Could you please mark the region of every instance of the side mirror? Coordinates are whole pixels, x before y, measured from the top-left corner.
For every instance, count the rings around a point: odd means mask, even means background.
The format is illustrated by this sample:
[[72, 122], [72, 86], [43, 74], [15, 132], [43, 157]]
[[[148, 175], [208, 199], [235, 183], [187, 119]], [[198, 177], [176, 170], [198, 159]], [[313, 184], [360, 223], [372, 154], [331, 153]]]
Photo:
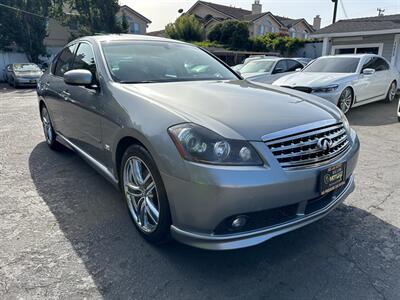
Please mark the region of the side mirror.
[[65, 73], [64, 74], [63, 78], [65, 83], [70, 85], [85, 86], [89, 86], [91, 85], [93, 80], [93, 76], [91, 72], [87, 70], [81, 69], [75, 69], [77, 70], [72, 70]]
[[369, 68], [367, 68], [363, 70], [362, 73], [362, 74], [367, 75], [373, 75], [375, 73], [375, 69]]
[[283, 73], [284, 71], [284, 69], [282, 68], [275, 68], [274, 73], [273, 71], [274, 74]]
[[302, 70], [302, 68], [298, 68], [294, 71], [297, 72], [303, 71]]

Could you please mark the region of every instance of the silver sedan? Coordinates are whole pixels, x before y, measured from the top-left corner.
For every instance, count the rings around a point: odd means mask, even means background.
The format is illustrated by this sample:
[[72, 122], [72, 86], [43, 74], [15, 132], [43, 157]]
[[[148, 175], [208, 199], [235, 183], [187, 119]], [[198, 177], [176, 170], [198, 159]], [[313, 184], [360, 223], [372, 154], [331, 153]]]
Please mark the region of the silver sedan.
[[325, 216], [341, 203], [354, 189], [354, 176], [359, 150], [359, 140], [340, 110], [329, 102], [321, 103], [317, 97], [281, 88], [252, 83], [242, 79], [231, 69], [200, 48], [177, 41], [145, 36], [125, 35], [83, 37], [67, 45], [57, 56], [49, 70], [40, 80], [38, 87], [39, 107], [46, 142], [51, 149], [57, 150], [63, 145], [73, 149], [121, 191], [134, 224], [143, 237], [153, 243], [165, 242], [171, 237], [189, 245], [209, 249], [232, 249], [255, 245], [275, 236], [304, 226]]

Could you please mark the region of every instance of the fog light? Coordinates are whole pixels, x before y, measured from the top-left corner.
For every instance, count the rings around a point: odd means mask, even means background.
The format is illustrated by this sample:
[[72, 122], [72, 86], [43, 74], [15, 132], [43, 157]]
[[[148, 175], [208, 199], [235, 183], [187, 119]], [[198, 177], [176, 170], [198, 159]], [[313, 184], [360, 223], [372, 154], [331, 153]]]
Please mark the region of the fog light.
[[247, 222], [247, 218], [244, 216], [239, 216], [235, 218], [234, 218], [231, 224], [232, 228], [237, 229], [243, 227]]

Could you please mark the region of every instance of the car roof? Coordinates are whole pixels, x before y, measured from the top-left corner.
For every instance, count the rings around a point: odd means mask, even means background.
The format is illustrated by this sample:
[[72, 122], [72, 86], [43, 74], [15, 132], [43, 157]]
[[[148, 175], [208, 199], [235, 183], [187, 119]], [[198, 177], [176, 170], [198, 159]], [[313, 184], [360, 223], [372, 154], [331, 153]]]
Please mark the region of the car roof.
[[152, 36], [145, 35], [131, 34], [109, 34], [105, 35], [101, 35], [85, 36], [77, 39], [71, 42], [72, 43], [85, 40], [88, 41], [96, 42], [117, 41], [150, 41], [169, 42], [173, 42], [177, 43], [188, 44], [181, 41], [171, 39]]
[[353, 58], [357, 58], [374, 57], [381, 57], [381, 56], [374, 54], [339, 54], [337, 55], [322, 56], [319, 58], [335, 58], [340, 57]]

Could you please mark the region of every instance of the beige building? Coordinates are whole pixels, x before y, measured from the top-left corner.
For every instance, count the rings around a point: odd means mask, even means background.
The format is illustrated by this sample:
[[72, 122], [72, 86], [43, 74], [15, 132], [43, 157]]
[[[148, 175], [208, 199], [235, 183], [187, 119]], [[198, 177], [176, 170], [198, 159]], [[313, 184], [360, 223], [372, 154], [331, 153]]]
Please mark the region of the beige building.
[[249, 31], [251, 36], [259, 36], [268, 33], [281, 33], [289, 35], [292, 37], [303, 38], [308, 38], [310, 34], [320, 27], [321, 19], [317, 15], [314, 21], [315, 28], [304, 19], [292, 19], [275, 15], [270, 12], [262, 12], [262, 5], [259, 0], [255, 0], [251, 10], [222, 5], [210, 2], [198, 1], [189, 9], [187, 13], [196, 16], [197, 19], [202, 22], [207, 30], [211, 29], [216, 23], [226, 20], [231, 20], [245, 21], [249, 23]]
[[[47, 35], [44, 41], [44, 45], [45, 45], [48, 51], [51, 56], [55, 55], [62, 47], [68, 43], [70, 39], [73, 32], [77, 32], [79, 28], [79, 24], [73, 22], [66, 26], [61, 25], [61, 23], [53, 19], [49, 19], [47, 26]], [[116, 16], [117, 21], [122, 21], [122, 17], [124, 14], [129, 24], [128, 32], [134, 34], [146, 34], [148, 26], [151, 22], [150, 20], [128, 6], [123, 4], [120, 8]], [[76, 11], [72, 11], [65, 6], [64, 11], [67, 14], [76, 14]]]

